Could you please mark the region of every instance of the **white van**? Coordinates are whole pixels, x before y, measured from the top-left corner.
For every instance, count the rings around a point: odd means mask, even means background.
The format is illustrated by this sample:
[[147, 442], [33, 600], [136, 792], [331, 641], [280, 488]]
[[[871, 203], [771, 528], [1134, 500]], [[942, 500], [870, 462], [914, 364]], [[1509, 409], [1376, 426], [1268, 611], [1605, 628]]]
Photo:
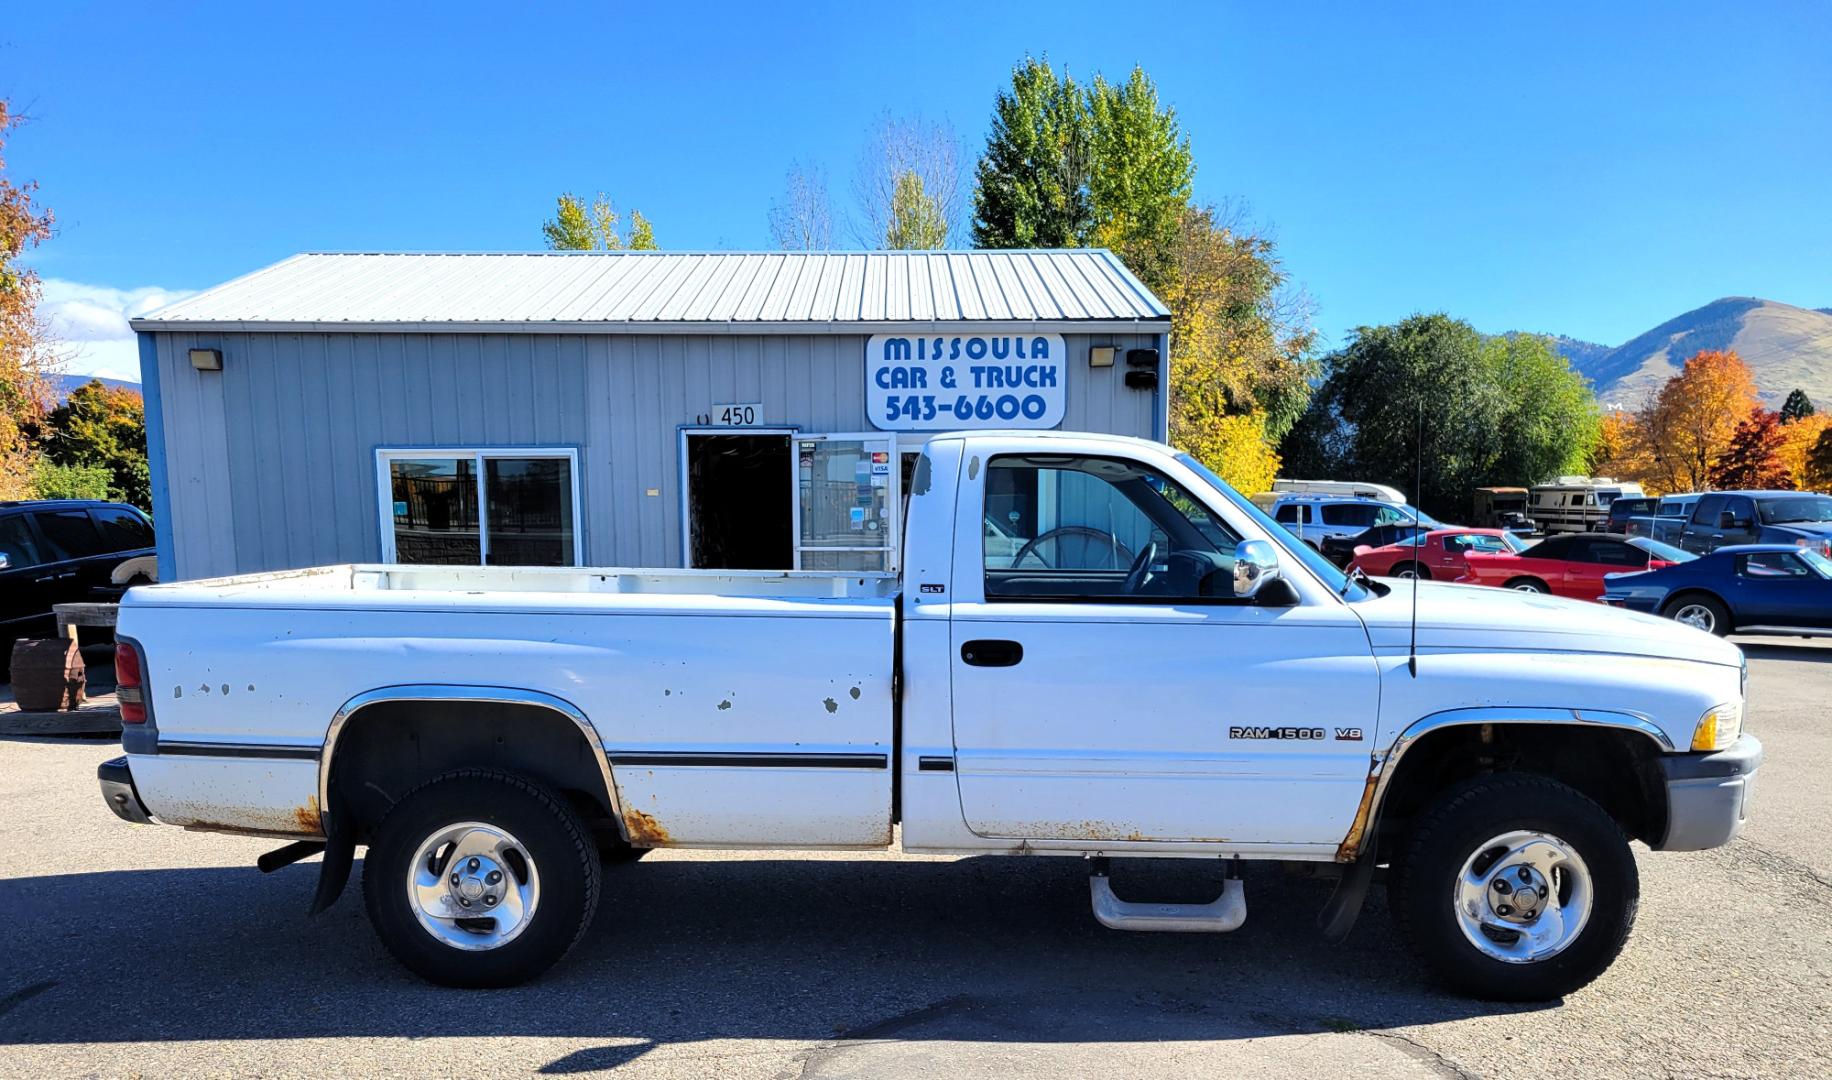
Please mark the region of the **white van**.
[[1542, 533], [1598, 531], [1607, 522], [1610, 504], [1620, 497], [1640, 497], [1645, 494], [1639, 484], [1631, 481], [1620, 482], [1606, 477], [1561, 476], [1553, 483], [1537, 485], [1530, 489], [1528, 514]]
[[1319, 480], [1275, 479], [1273, 486], [1274, 492], [1341, 496], [1362, 499], [1371, 499], [1387, 503], [1402, 504], [1407, 501], [1403, 494], [1391, 486], [1371, 483]]

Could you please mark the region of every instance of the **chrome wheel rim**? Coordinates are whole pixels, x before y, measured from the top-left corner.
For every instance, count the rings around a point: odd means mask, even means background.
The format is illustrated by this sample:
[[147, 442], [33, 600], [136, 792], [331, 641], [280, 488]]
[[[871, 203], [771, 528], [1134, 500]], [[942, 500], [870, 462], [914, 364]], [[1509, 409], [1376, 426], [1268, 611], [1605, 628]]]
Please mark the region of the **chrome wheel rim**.
[[1410, 566], [1399, 568], [1394, 571], [1393, 576], [1399, 579], [1412, 579], [1416, 577], [1416, 572]]
[[423, 841], [408, 869], [405, 884], [408, 902], [421, 926], [442, 943], [463, 951], [486, 951], [507, 945], [524, 931], [534, 916], [540, 893], [538, 870], [521, 843], [503, 828], [478, 822], [461, 822], [436, 830]]
[[1703, 604], [1690, 603], [1682, 606], [1675, 612], [1674, 618], [1682, 624], [1708, 632], [1714, 632], [1716, 619], [1714, 612]]
[[1528, 593], [1538, 594], [1544, 591], [1536, 585], [1529, 583], [1524, 583], [1513, 586], [1513, 590]]
[[1594, 885], [1586, 863], [1572, 846], [1550, 833], [1516, 829], [1497, 836], [1477, 847], [1464, 863], [1452, 891], [1451, 901], [1461, 932], [1480, 953], [1506, 963], [1524, 964], [1546, 960], [1564, 951], [1583, 931], [1594, 905]]

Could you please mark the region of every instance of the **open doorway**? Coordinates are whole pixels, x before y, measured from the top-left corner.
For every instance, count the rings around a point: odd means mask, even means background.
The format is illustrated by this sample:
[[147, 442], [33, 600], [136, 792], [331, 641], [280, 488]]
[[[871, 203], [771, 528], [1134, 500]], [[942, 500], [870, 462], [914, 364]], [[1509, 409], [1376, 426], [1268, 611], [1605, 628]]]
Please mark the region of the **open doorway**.
[[793, 512], [794, 496], [789, 437], [785, 434], [744, 433], [740, 434], [687, 433], [685, 440], [690, 566], [695, 568], [785, 570], [794, 566]]

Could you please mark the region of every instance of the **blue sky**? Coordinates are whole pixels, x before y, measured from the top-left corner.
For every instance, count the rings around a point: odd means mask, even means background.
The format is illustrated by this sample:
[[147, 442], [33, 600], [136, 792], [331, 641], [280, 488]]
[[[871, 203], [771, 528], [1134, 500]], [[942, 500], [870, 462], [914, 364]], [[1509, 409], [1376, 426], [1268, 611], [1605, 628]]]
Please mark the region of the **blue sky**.
[[1832, 306], [1832, 6], [1823, 3], [1538, 5], [1512, 12], [1490, 5], [1208, 4], [646, 5], [538, 5], [236, 4], [164, 6], [70, 1], [12, 10], [0, 26], [0, 92], [33, 118], [7, 149], [9, 174], [39, 180], [60, 232], [34, 255], [61, 331], [80, 351], [73, 368], [133, 373], [123, 317], [304, 250], [532, 250], [559, 190], [602, 191], [650, 216], [664, 248], [767, 247], [766, 212], [793, 159], [820, 165], [842, 210], [867, 135], [884, 112], [952, 123], [970, 161], [983, 143], [994, 94], [1027, 51], [1087, 76], [1145, 66], [1193, 139], [1200, 199], [1239, 202], [1271, 232], [1331, 345], [1355, 326], [1444, 309], [1486, 330], [1537, 329], [1613, 344], [1720, 295], [1747, 294], [1804, 306]]

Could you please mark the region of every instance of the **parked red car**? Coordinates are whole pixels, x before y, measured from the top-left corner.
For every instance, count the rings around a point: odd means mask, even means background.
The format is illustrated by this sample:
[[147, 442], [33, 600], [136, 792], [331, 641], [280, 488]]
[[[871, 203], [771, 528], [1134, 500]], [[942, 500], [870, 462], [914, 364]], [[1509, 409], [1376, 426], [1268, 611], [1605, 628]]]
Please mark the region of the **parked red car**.
[[1357, 546], [1350, 569], [1358, 568], [1370, 576], [1456, 580], [1466, 572], [1466, 555], [1473, 552], [1506, 552], [1522, 550], [1522, 543], [1504, 529], [1449, 528], [1427, 531], [1418, 539], [1416, 551], [1412, 538], [1378, 547]]
[[1697, 557], [1672, 546], [1643, 536], [1573, 533], [1549, 537], [1517, 553], [1471, 553], [1466, 559], [1466, 574], [1459, 581], [1595, 601], [1603, 594], [1606, 575], [1662, 568]]

